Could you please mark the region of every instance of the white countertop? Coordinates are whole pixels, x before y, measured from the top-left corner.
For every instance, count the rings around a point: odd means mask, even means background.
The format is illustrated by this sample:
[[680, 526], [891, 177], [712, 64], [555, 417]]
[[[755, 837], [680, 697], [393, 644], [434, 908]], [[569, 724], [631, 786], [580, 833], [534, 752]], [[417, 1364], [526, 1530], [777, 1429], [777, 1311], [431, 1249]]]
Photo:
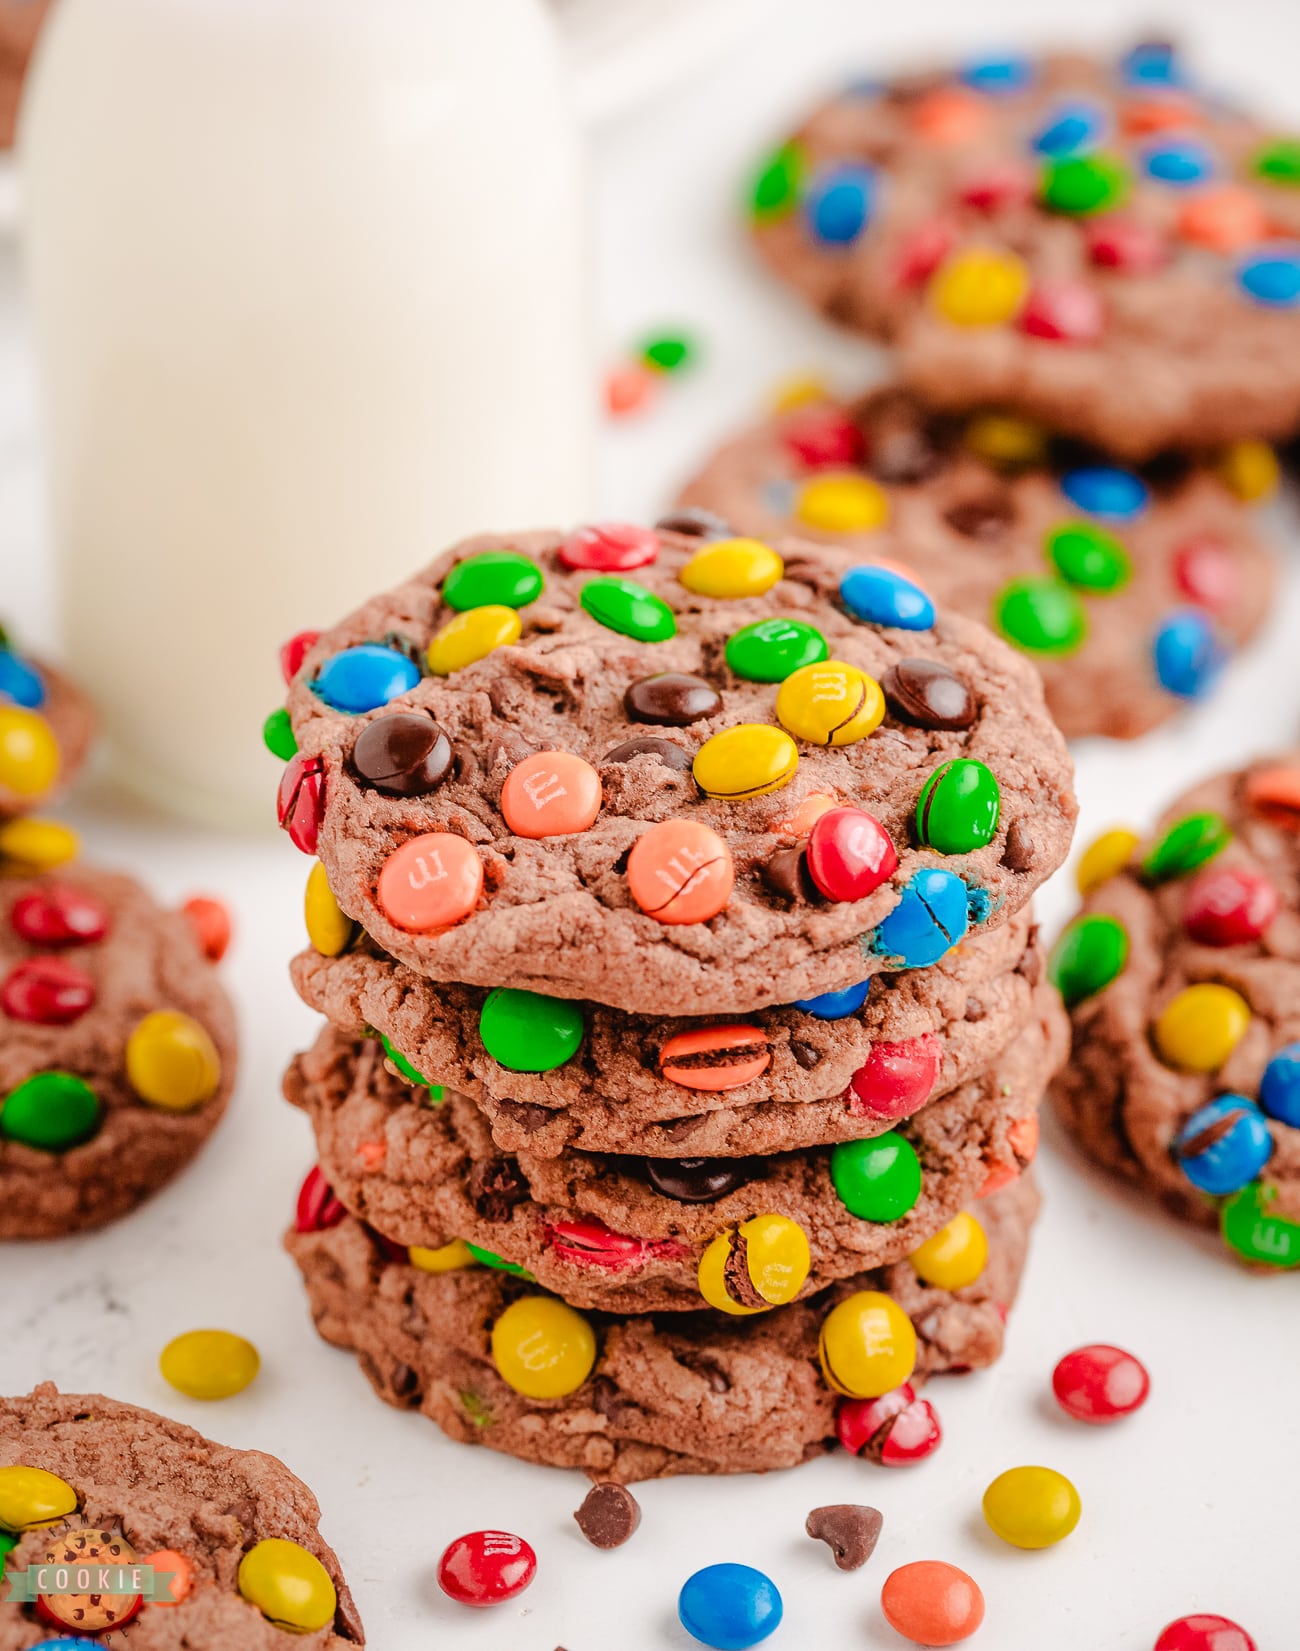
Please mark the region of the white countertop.
[[[1300, 1433], [1297, 1279], [1248, 1276], [1208, 1240], [1167, 1222], [1080, 1165], [1049, 1126], [1039, 1163], [1047, 1203], [1004, 1359], [993, 1371], [931, 1387], [947, 1433], [940, 1454], [918, 1469], [890, 1474], [839, 1454], [782, 1476], [647, 1485], [642, 1528], [626, 1549], [605, 1555], [586, 1546], [570, 1516], [584, 1492], [581, 1479], [446, 1442], [429, 1422], [378, 1402], [353, 1360], [316, 1340], [295, 1271], [278, 1245], [311, 1155], [306, 1124], [277, 1098], [281, 1067], [313, 1035], [314, 1019], [291, 993], [285, 963], [301, 942], [300, 895], [307, 865], [285, 840], [211, 837], [148, 815], [92, 778], [67, 810], [94, 857], [139, 871], [166, 897], [211, 890], [234, 907], [238, 936], [225, 970], [242, 1012], [243, 1064], [232, 1113], [195, 1169], [130, 1219], [94, 1237], [8, 1251], [0, 1327], [0, 1390], [18, 1393], [43, 1377], [167, 1411], [227, 1443], [273, 1450], [313, 1486], [376, 1648], [403, 1651], [443, 1644], [468, 1651], [681, 1651], [694, 1644], [675, 1621], [676, 1589], [697, 1566], [730, 1558], [766, 1569], [784, 1593], [787, 1616], [773, 1649], [902, 1647], [879, 1613], [879, 1584], [897, 1563], [942, 1557], [971, 1570], [986, 1592], [987, 1620], [974, 1644], [992, 1651], [1148, 1651], [1167, 1620], [1201, 1608], [1238, 1618], [1266, 1651], [1292, 1651], [1300, 1608], [1293, 1556]], [[804, 315], [749, 262], [731, 210], [752, 156], [809, 94], [851, 66], [1040, 35], [1041, 4], [914, 4], [895, 13], [846, 0], [761, 1], [741, 47], [660, 102], [599, 131], [595, 150], [605, 358], [648, 330], [681, 324], [701, 341], [699, 371], [667, 386], [658, 407], [604, 435], [601, 504], [607, 514], [654, 515], [707, 443], [753, 412], [777, 379], [815, 369], [848, 386], [871, 357]], [[1113, 822], [1145, 826], [1169, 795], [1203, 772], [1293, 741], [1300, 707], [1300, 572], [1292, 562], [1265, 639], [1232, 669], [1215, 700], [1139, 744], [1079, 746], [1080, 844]], [[0, 253], [0, 606], [33, 643], [54, 637], [30, 369], [12, 248]], [[1284, 0], [1188, 3], [1166, 12], [1216, 72], [1300, 123], [1300, 14]], [[1004, 1467], [1036, 1461], [1058, 1467], [1078, 1483], [1085, 1511], [1077, 1532], [1056, 1550], [1022, 1554], [993, 1539], [978, 1512], [983, 1486]], [[1062, 1352], [1090, 1339], [1126, 1345], [1149, 1365], [1154, 1393], [1143, 1414], [1110, 1431], [1069, 1424], [1049, 1399], [1049, 1372]], [[517, 1603], [479, 1614], [451, 1605], [433, 1581], [437, 1554], [454, 1535], [486, 1525], [516, 1530], [538, 1549], [539, 1579]], [[202, 1324], [236, 1328], [259, 1345], [264, 1371], [245, 1395], [208, 1407], [168, 1390], [157, 1373], [157, 1354], [170, 1335]], [[870, 1501], [886, 1515], [882, 1543], [865, 1571], [842, 1576], [801, 1532], [808, 1509], [832, 1501]], [[1040, 910], [1054, 930], [1074, 903], [1068, 874], [1044, 891]], [[1087, 32], [1124, 28], [1130, 4], [1092, 0]], [[1294, 558], [1298, 522], [1289, 504], [1274, 512]], [[267, 757], [268, 813], [277, 772]]]

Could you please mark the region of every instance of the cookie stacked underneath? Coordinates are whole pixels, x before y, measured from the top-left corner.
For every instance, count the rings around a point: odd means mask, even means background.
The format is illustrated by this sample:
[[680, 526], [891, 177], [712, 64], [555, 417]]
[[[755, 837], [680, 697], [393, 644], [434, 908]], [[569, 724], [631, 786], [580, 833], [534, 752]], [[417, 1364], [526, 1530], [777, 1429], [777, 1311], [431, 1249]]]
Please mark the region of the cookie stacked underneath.
[[287, 646], [289, 760], [280, 789], [280, 823], [317, 862], [307, 882], [308, 947], [292, 965], [296, 988], [329, 1024], [286, 1074], [286, 1095], [311, 1118], [318, 1152], [289, 1239], [324, 1337], [354, 1350], [383, 1398], [422, 1409], [453, 1436], [615, 1479], [791, 1465], [841, 1439], [894, 1461], [933, 1447], [933, 1416], [910, 1384], [997, 1357], [1037, 1201], [1029, 1179], [1039, 1099], [1063, 1052], [1063, 1016], [1044, 975], [1028, 900], [1067, 852], [1074, 814], [1069, 762], [1032, 669], [977, 624], [941, 610], [896, 571], [828, 547], [608, 526], [466, 542], [329, 632]]

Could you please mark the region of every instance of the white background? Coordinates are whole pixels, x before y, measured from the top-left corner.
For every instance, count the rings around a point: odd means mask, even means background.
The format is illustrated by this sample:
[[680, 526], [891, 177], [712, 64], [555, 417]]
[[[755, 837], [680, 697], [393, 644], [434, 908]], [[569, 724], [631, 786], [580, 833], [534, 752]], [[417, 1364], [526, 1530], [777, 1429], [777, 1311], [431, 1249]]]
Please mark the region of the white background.
[[[839, 1455], [784, 1475], [644, 1486], [639, 1535], [613, 1555], [588, 1549], [569, 1516], [584, 1492], [581, 1479], [446, 1442], [429, 1422], [378, 1402], [352, 1359], [318, 1342], [280, 1236], [311, 1153], [306, 1123], [278, 1099], [278, 1072], [314, 1029], [289, 987], [284, 964], [301, 942], [300, 896], [307, 863], [281, 837], [241, 842], [174, 828], [121, 800], [102, 776], [83, 786], [69, 812], [96, 858], [142, 872], [164, 896], [217, 891], [234, 906], [239, 936], [225, 971], [242, 1013], [243, 1065], [232, 1113], [196, 1169], [132, 1218], [96, 1237], [6, 1251], [0, 1303], [0, 1390], [19, 1393], [41, 1378], [166, 1410], [227, 1443], [275, 1451], [313, 1486], [376, 1647], [396, 1651], [440, 1645], [482, 1651], [660, 1651], [692, 1644], [674, 1619], [677, 1587], [699, 1565], [732, 1558], [765, 1568], [786, 1597], [777, 1648], [902, 1646], [879, 1614], [879, 1584], [895, 1565], [929, 1556], [962, 1564], [982, 1583], [989, 1614], [976, 1644], [994, 1651], [1147, 1651], [1168, 1619], [1201, 1608], [1241, 1619], [1265, 1651], [1293, 1651], [1300, 1642], [1294, 1487], [1300, 1480], [1298, 1280], [1242, 1273], [1208, 1240], [1168, 1223], [1084, 1168], [1049, 1127], [1039, 1164], [1047, 1202], [1004, 1361], [993, 1371], [931, 1387], [947, 1431], [942, 1451], [922, 1468], [892, 1474]], [[604, 435], [600, 505], [606, 513], [653, 515], [709, 442], [755, 411], [778, 378], [817, 369], [851, 388], [872, 358], [807, 318], [750, 263], [733, 212], [751, 158], [818, 89], [851, 70], [1042, 36], [1039, 3], [870, 5], [861, 0], [753, 3], [744, 33], [727, 57], [596, 135], [594, 160], [603, 350], [611, 362], [647, 329], [688, 326], [703, 348], [698, 372], [669, 386], [657, 409]], [[1294, 740], [1300, 705], [1300, 592], [1294, 511], [1275, 512], [1292, 562], [1267, 634], [1209, 704], [1135, 746], [1079, 746], [1080, 843], [1117, 821], [1145, 826], [1171, 793], [1205, 771]], [[0, 600], [24, 637], [54, 639], [29, 366], [13, 250], [0, 251]], [[1215, 78], [1250, 92], [1300, 128], [1300, 13], [1282, 0], [1190, 0], [1165, 15]], [[1003, 1547], [981, 1523], [979, 1496], [996, 1472], [1027, 1461], [1052, 1464], [1076, 1480], [1085, 1508], [1079, 1530], [1059, 1548], [1034, 1554]], [[1140, 1417], [1107, 1432], [1070, 1424], [1050, 1402], [1048, 1376], [1059, 1355], [1086, 1340], [1115, 1340], [1149, 1363], [1154, 1396]], [[523, 1533], [539, 1551], [539, 1580], [516, 1604], [472, 1614], [441, 1598], [433, 1578], [438, 1553], [458, 1533], [492, 1524]], [[246, 1394], [213, 1407], [185, 1400], [160, 1382], [156, 1355], [171, 1335], [202, 1324], [237, 1328], [260, 1346], [264, 1372]], [[801, 1530], [810, 1507], [842, 1499], [874, 1502], [886, 1515], [882, 1544], [864, 1572], [842, 1576]], [[1156, 9], [1090, 0], [1074, 36], [1119, 39], [1160, 19]], [[1073, 905], [1070, 878], [1060, 875], [1040, 903], [1053, 930]], [[266, 675], [268, 706], [278, 692], [271, 662], [245, 662]], [[326, 622], [304, 591], [303, 624]], [[267, 757], [268, 814], [277, 769]]]

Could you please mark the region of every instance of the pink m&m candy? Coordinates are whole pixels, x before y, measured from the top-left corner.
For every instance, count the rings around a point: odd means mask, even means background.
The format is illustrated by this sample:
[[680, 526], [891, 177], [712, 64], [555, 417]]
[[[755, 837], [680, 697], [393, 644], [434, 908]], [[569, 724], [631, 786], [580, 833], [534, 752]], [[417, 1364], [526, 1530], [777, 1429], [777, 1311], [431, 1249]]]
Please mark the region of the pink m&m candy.
[[56, 957], [38, 957], [24, 960], [13, 968], [0, 987], [0, 1006], [11, 1019], [45, 1026], [66, 1026], [76, 1020], [94, 1005], [97, 987], [91, 978], [66, 960]]
[[484, 880], [482, 864], [476, 849], [465, 839], [452, 833], [436, 832], [415, 836], [390, 855], [380, 872], [376, 893], [380, 908], [395, 926], [408, 932], [427, 933], [451, 927], [471, 914], [481, 896]]
[[1256, 1642], [1239, 1624], [1216, 1614], [1198, 1613], [1170, 1623], [1161, 1633], [1152, 1651], [1257, 1651]]
[[487, 1530], [460, 1536], [446, 1548], [439, 1562], [437, 1575], [440, 1587], [449, 1597], [465, 1605], [483, 1607], [514, 1598], [528, 1587], [536, 1573], [537, 1564], [535, 1552], [523, 1539], [506, 1532]]
[[867, 1060], [851, 1078], [847, 1106], [853, 1115], [886, 1119], [901, 1119], [915, 1113], [932, 1092], [942, 1066], [943, 1054], [941, 1041], [932, 1032], [896, 1043], [879, 1042], [873, 1044]]
[[1103, 331], [1104, 318], [1101, 303], [1093, 289], [1081, 282], [1059, 281], [1045, 284], [1032, 290], [1019, 317], [1022, 331], [1039, 338], [1064, 343], [1093, 342]]
[[12, 908], [11, 921], [15, 932], [30, 944], [51, 947], [61, 947], [91, 944], [102, 940], [108, 932], [110, 921], [108, 910], [97, 898], [70, 885], [49, 884], [29, 892], [18, 899]]
[[1085, 1423], [1105, 1425], [1132, 1414], [1144, 1404], [1149, 1394], [1149, 1377], [1143, 1365], [1132, 1355], [1119, 1348], [1105, 1344], [1091, 1344], [1074, 1350], [1059, 1361], [1053, 1373], [1052, 1386], [1057, 1401], [1069, 1415]]
[[1275, 887], [1259, 872], [1243, 867], [1210, 867], [1196, 876], [1187, 888], [1184, 909], [1184, 926], [1190, 938], [1205, 946], [1224, 947], [1249, 943], [1259, 938], [1272, 922], [1279, 910], [1280, 897]]
[[873, 816], [862, 810], [847, 807], [831, 809], [816, 819], [809, 834], [806, 852], [806, 863], [814, 884], [823, 895], [834, 901], [853, 901], [865, 898], [892, 875], [898, 864], [897, 852], [887, 831]]
[[320, 757], [308, 757], [299, 751], [287, 764], [280, 781], [277, 797], [277, 816], [279, 824], [288, 834], [294, 845], [306, 854], [315, 855], [320, 827], [324, 814], [324, 772]]
[[602, 800], [601, 782], [595, 768], [577, 756], [565, 751], [541, 751], [524, 758], [509, 773], [502, 789], [501, 812], [510, 830], [518, 836], [531, 839], [578, 833], [587, 830], [597, 818]]
[[583, 526], [570, 535], [558, 551], [560, 561], [567, 569], [609, 573], [630, 571], [654, 562], [659, 552], [659, 538], [653, 530], [634, 524], [609, 522]]

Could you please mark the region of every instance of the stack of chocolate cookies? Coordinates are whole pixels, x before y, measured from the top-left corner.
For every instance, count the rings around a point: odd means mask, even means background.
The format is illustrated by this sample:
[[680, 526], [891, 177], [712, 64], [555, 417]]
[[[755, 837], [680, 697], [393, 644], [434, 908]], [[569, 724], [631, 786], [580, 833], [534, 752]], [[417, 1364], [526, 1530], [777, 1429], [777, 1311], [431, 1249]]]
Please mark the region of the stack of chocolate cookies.
[[1275, 584], [1275, 558], [1259, 539], [1252, 508], [1276, 487], [1278, 464], [1268, 441], [1290, 435], [1300, 416], [1300, 145], [1212, 93], [1205, 96], [1168, 42], [1144, 42], [1114, 61], [1071, 53], [972, 59], [947, 71], [853, 82], [810, 114], [759, 166], [749, 204], [752, 241], [768, 268], [833, 322], [895, 348], [892, 381], [846, 398], [814, 383], [791, 390], [765, 423], [724, 444], [687, 486], [681, 500], [762, 537], [790, 533], [905, 563], [934, 597], [990, 625], [1043, 669], [1049, 708], [1067, 736], [1137, 737], [1212, 691], [1230, 655], [1260, 628]]
[[792, 1465], [842, 1439], [894, 1462], [933, 1448], [934, 1414], [912, 1385], [929, 1374], [989, 1364], [999, 1353], [1038, 1198], [1029, 1178], [1039, 1100], [1064, 1051], [1065, 1022], [1040, 960], [1029, 898], [1067, 854], [1075, 812], [1070, 763], [1033, 668], [976, 622], [938, 608], [910, 578], [837, 547], [733, 538], [690, 522], [469, 540], [334, 627], [286, 646], [288, 761], [279, 790], [279, 819], [299, 848], [317, 857], [306, 890], [309, 946], [292, 964], [295, 987], [329, 1024], [286, 1074], [286, 1095], [311, 1118], [318, 1154], [288, 1239], [323, 1337], [355, 1351], [382, 1398], [426, 1412], [451, 1436], [618, 1480]]

